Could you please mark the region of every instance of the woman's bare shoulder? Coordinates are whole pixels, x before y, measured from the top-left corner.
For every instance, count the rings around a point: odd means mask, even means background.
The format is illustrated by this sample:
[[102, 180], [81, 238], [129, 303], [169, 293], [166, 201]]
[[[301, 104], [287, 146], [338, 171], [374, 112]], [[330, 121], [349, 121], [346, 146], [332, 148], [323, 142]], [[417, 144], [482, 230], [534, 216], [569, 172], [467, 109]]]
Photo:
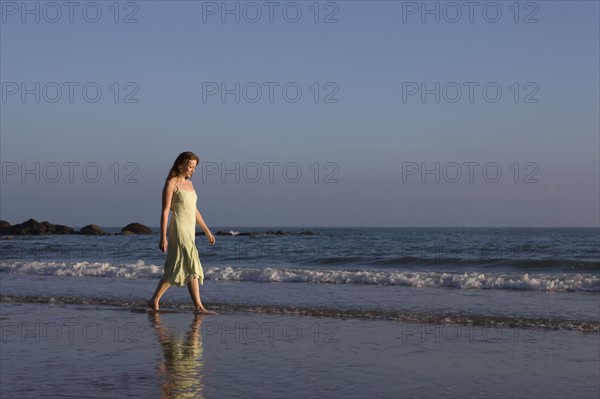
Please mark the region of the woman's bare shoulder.
[[173, 190], [177, 189], [177, 185], [175, 183], [176, 178], [171, 178], [167, 180], [166, 180], [164, 185], [164, 189], [167, 190]]

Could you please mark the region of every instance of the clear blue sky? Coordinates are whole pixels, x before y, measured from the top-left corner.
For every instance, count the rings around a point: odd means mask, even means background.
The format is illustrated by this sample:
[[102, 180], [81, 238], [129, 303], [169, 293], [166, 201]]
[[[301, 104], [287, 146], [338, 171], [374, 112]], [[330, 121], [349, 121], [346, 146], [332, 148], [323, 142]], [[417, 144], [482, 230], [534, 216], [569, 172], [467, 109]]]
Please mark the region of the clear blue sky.
[[[314, 1], [278, 2], [226, 2], [229, 10], [239, 9], [239, 24], [220, 2], [182, 1], [119, 1], [118, 13], [112, 1], [76, 2], [71, 10], [61, 2], [2, 2], [0, 41], [2, 190], [0, 196], [0, 218], [16, 224], [30, 218], [75, 226], [122, 226], [134, 221], [153, 226], [159, 225], [162, 186], [168, 170], [179, 152], [190, 150], [202, 159], [192, 180], [198, 193], [198, 207], [209, 226], [594, 226], [600, 225], [599, 152], [599, 25], [599, 1], [521, 1], [474, 2], [471, 11], [461, 2], [343, 1], [319, 2], [317, 15]], [[234, 169], [240, 164], [239, 183], [233, 175], [210, 174], [211, 167]], [[222, 82], [231, 93], [221, 98]], [[103, 94], [93, 103], [98, 87]], [[423, 166], [435, 172], [422, 175]], [[497, 87], [503, 92], [495, 102]], [[422, 88], [431, 92], [421, 98]], [[303, 175], [294, 183], [298, 169]]]

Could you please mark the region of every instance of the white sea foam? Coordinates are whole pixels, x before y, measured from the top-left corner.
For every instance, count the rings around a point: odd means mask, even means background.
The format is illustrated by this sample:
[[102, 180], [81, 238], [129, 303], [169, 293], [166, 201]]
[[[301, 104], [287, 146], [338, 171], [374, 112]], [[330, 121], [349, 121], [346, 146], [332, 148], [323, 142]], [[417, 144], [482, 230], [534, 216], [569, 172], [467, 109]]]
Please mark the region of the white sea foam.
[[146, 265], [141, 259], [135, 263], [115, 265], [109, 262], [24, 262], [0, 263], [0, 271], [5, 272], [23, 274], [50, 275], [60, 276], [81, 277], [87, 276], [98, 277], [136, 278], [145, 277], [160, 277], [163, 271], [163, 267], [154, 265]]
[[[549, 291], [569, 291], [600, 292], [600, 279], [598, 275], [583, 273], [572, 274], [516, 273], [481, 272], [473, 271], [466, 272], [420, 271], [411, 272], [405, 271], [313, 269], [271, 268], [239, 268], [229, 267], [204, 267], [205, 279], [213, 280], [236, 281], [348, 284], [392, 285], [431, 288], [494, 289]], [[7, 262], [0, 264], [0, 271], [8, 273], [81, 277], [85, 276], [125, 278], [130, 279], [149, 277], [156, 278], [162, 275], [163, 267], [146, 263], [140, 260], [135, 263], [114, 264], [106, 262]]]

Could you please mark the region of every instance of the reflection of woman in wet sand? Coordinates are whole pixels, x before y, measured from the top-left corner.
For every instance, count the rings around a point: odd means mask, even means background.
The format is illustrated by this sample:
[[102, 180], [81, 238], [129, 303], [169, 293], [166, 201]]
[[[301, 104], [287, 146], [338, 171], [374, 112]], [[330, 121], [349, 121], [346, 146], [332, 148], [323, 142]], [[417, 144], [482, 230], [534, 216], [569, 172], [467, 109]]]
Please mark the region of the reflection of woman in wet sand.
[[161, 383], [161, 397], [166, 399], [175, 398], [204, 398], [202, 378], [203, 374], [202, 347], [201, 333], [202, 315], [196, 314], [185, 338], [178, 336], [177, 332], [164, 326], [160, 319], [159, 313], [155, 312], [149, 315], [156, 332], [163, 351], [163, 358], [157, 369]]

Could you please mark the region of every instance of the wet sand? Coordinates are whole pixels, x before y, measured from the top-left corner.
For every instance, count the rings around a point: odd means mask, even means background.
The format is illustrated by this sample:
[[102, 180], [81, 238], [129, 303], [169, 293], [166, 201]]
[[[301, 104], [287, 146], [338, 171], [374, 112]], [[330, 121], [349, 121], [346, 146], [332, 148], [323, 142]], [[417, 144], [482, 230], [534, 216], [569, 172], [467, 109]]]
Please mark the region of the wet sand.
[[21, 303], [0, 303], [1, 363], [0, 393], [2, 398], [73, 397], [111, 398], [116, 397], [162, 398], [299, 397], [346, 398], [383, 397], [389, 398], [436, 397], [541, 398], [550, 397], [595, 398], [599, 393], [599, 334], [574, 331], [462, 325], [446, 323], [412, 323], [384, 320], [368, 320], [223, 311], [216, 316], [196, 316], [187, 310], [154, 312], [112, 306]]

